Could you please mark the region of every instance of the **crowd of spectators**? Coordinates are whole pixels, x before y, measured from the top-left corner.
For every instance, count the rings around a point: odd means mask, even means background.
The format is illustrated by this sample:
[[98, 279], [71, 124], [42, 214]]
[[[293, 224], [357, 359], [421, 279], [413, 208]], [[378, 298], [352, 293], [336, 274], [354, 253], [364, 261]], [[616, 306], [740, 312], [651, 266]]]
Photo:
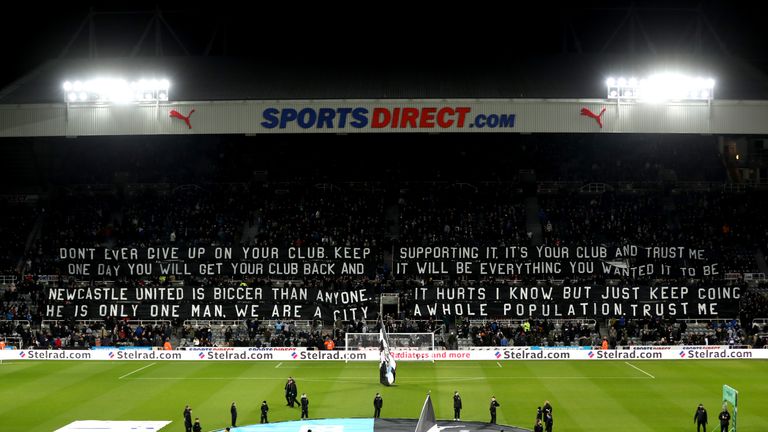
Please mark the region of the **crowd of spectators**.
[[16, 203], [0, 198], [0, 275], [11, 275], [17, 273], [17, 268], [29, 234], [37, 219], [38, 209], [34, 204], [24, 203]]
[[750, 329], [742, 328], [739, 320], [694, 320], [690, 323], [684, 319], [679, 320], [660, 317], [629, 319], [622, 316], [605, 320], [546, 320], [532, 319], [516, 321], [504, 320], [493, 320], [465, 326], [468, 331], [460, 330], [458, 335], [471, 341], [471, 346], [530, 346], [535, 345], [558, 346], [602, 346], [604, 340], [608, 348], [637, 345], [725, 345], [736, 346], [753, 345], [764, 347], [768, 334], [768, 328], [757, 327]]
[[413, 185], [402, 191], [399, 200], [399, 208], [400, 242], [405, 245], [504, 245], [522, 244], [528, 240], [525, 224], [526, 211], [521, 194], [513, 185], [483, 185], [477, 186], [458, 183], [445, 184]]
[[110, 317], [102, 321], [90, 321], [86, 322], [70, 321], [49, 321], [33, 332], [34, 336], [31, 346], [38, 349], [57, 349], [64, 348], [79, 349], [104, 346], [112, 346], [116, 347], [131, 346], [162, 347], [165, 342], [171, 338], [174, 328], [171, 323], [154, 324], [142, 323], [130, 323], [124, 320], [119, 320]]
[[251, 195], [246, 197], [252, 211], [248, 226], [256, 226], [256, 234], [250, 244], [257, 246], [342, 246], [375, 247], [383, 239], [384, 229], [384, 201], [382, 191], [376, 191], [375, 185], [371, 185], [367, 188], [358, 189], [351, 185], [279, 185], [255, 189]]
[[608, 192], [601, 193], [540, 195], [541, 210], [538, 215], [545, 244], [556, 246], [565, 245], [638, 245], [642, 247], [665, 246], [682, 246], [705, 251], [707, 260], [719, 264], [722, 273], [761, 273], [756, 258], [757, 251], [766, 250], [768, 225], [760, 215], [760, 195], [717, 192], [688, 192], [670, 195], [654, 192]]
[[529, 166], [536, 167], [538, 180], [594, 182], [653, 182], [673, 180], [702, 181], [724, 181], [726, 176], [718, 154], [715, 139], [703, 139], [699, 137], [677, 136], [647, 136], [629, 135], [624, 137], [592, 136], [579, 136], [562, 139], [554, 139], [550, 136], [535, 138], [528, 144], [524, 144], [520, 157], [528, 160]]
[[540, 208], [539, 219], [541, 223], [545, 243], [551, 245], [588, 245], [605, 244], [654, 246], [668, 243], [670, 236], [667, 222], [664, 216], [663, 205], [656, 194], [631, 194], [610, 192], [599, 194], [559, 194], [555, 196], [542, 195], [539, 200]]

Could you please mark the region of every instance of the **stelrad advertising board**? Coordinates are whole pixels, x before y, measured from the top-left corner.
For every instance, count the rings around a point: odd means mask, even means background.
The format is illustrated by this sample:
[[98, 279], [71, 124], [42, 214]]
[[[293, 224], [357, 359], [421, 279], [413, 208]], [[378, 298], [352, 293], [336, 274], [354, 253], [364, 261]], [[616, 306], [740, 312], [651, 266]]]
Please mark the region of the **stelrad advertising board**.
[[[586, 361], [607, 360], [729, 360], [768, 359], [768, 350], [732, 348], [725, 346], [708, 345], [704, 346], [637, 346], [626, 349], [601, 350], [588, 347], [555, 348], [545, 347], [492, 347], [454, 351], [440, 350], [393, 350], [393, 357], [399, 361], [462, 361], [475, 360], [496, 361], [533, 360], [582, 360]], [[7, 349], [0, 352], [0, 360], [28, 361], [33, 360], [100, 360], [104, 361], [131, 360], [171, 361], [175, 360], [196, 361], [273, 361], [290, 362], [313, 361], [379, 361], [379, 350], [355, 351], [319, 351], [288, 347], [268, 348], [198, 348], [180, 350], [127, 349], [114, 347], [104, 347], [96, 350], [25, 350]]]

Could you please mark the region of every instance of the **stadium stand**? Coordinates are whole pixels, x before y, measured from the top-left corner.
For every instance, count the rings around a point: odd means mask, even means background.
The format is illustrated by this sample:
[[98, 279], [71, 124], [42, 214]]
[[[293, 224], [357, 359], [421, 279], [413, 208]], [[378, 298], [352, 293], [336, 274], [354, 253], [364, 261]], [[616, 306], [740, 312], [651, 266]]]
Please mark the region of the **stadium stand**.
[[[60, 170], [42, 180], [51, 183], [50, 191], [29, 202], [2, 201], [3, 257], [2, 336], [19, 338], [23, 345], [55, 348], [129, 344], [160, 346], [169, 338], [175, 346], [309, 346], [321, 349], [327, 336], [343, 347], [344, 333], [372, 331], [376, 323], [357, 321], [338, 322], [332, 326], [309, 322], [234, 321], [229, 323], [203, 322], [42, 322], [42, 286], [116, 283], [108, 279], [81, 281], [66, 276], [56, 253], [59, 247], [82, 246], [249, 245], [254, 246], [364, 245], [385, 252], [375, 257], [376, 273], [357, 278], [312, 277], [291, 283], [339, 290], [364, 283], [378, 293], [396, 293], [403, 307], [399, 315], [392, 315], [391, 332], [434, 332], [442, 347], [509, 345], [598, 345], [605, 336], [612, 345], [686, 343], [761, 344], [760, 329], [752, 327], [750, 320], [768, 315], [765, 288], [759, 275], [767, 271], [763, 256], [768, 231], [762, 215], [764, 202], [762, 189], [731, 187], [714, 143], [707, 139], [677, 139], [673, 155], [658, 150], [668, 144], [653, 138], [628, 139], [633, 150], [625, 153], [626, 144], [601, 140], [586, 144], [581, 138], [557, 137], [533, 137], [516, 151], [505, 150], [503, 158], [512, 171], [485, 170], [486, 158], [472, 153], [472, 145], [458, 142], [420, 171], [392, 156], [381, 155], [384, 163], [358, 168], [352, 160], [316, 153], [313, 162], [297, 161], [274, 145], [233, 156], [237, 143], [202, 138], [189, 143], [197, 153], [179, 151], [181, 147], [161, 139], [142, 144], [142, 152], [130, 152], [118, 145], [113, 150], [119, 157], [101, 150], [98, 142], [78, 141], [70, 150], [56, 145], [41, 151], [41, 160], [56, 160]], [[409, 287], [426, 282], [393, 274], [388, 252], [395, 245], [572, 245], [593, 244], [685, 245], [708, 250], [735, 284], [749, 282], [737, 317], [744, 325], [692, 322], [664, 317], [653, 320], [555, 320], [532, 316], [525, 331], [522, 323], [499, 319], [486, 322], [416, 319], [403, 313], [413, 301]], [[240, 281], [222, 276], [164, 281], [175, 284], [236, 284]], [[454, 287], [465, 280], [450, 276], [432, 282]], [[249, 283], [275, 287], [284, 281], [251, 279]], [[514, 283], [539, 282], [533, 277], [516, 277]], [[365, 173], [372, 178], [396, 180], [354, 181]], [[121, 279], [120, 284], [154, 282]], [[273, 159], [268, 163], [257, 164], [260, 157]], [[457, 157], [463, 170], [454, 170]], [[433, 180], [423, 181], [425, 170]]]

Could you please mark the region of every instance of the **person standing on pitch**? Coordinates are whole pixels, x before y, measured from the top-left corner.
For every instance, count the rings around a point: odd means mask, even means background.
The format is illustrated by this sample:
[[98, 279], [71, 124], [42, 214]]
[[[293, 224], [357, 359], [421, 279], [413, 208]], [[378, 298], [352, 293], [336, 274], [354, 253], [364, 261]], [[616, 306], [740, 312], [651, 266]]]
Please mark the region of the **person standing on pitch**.
[[291, 402], [291, 387], [292, 377], [289, 377], [284, 387], [286, 403], [286, 406], [293, 406]]
[[490, 402], [490, 409], [489, 407], [491, 419], [490, 422], [492, 424], [496, 424], [496, 413], [497, 407], [501, 406], [500, 405], [496, 399], [493, 395]]
[[383, 405], [383, 400], [380, 394], [378, 393], [377, 392], [373, 402], [375, 410], [374, 413], [374, 418], [379, 418], [380, 416], [381, 409]]
[[188, 404], [186, 406], [183, 413], [185, 429], [186, 432], [192, 432], [193, 422], [192, 424], [191, 411], [192, 411]]
[[553, 410], [552, 406], [548, 400], [546, 400], [542, 408], [542, 419], [544, 423], [547, 432], [551, 432], [553, 425]]
[[552, 406], [548, 400], [545, 400], [545, 402], [542, 408], [542, 412], [547, 412], [547, 411], [551, 414], [553, 413], [553, 409]]
[[269, 408], [266, 400], [264, 400], [261, 406], [261, 414], [260, 423], [264, 424], [265, 423], [269, 423], [268, 420], [267, 414], [269, 410]]
[[298, 393], [297, 392], [297, 386], [295, 380], [290, 376], [285, 386], [285, 391], [287, 403], [287, 406], [294, 407]]
[[537, 419], [534, 428], [534, 432], [544, 432], [544, 428], [543, 427], [540, 419]]
[[704, 405], [700, 403], [694, 416], [694, 421], [697, 425], [697, 432], [703, 431], [706, 432], [706, 428], [708, 421], [706, 408], [705, 410]]
[[309, 402], [306, 394], [304, 393], [303, 393], [300, 400], [301, 410], [301, 418], [303, 419], [308, 418], [308, 410]]
[[231, 414], [231, 425], [232, 427], [236, 427], [237, 415], [237, 410], [235, 402], [232, 402], [231, 409], [230, 408]]
[[543, 413], [543, 419], [545, 427], [546, 432], [552, 432], [553, 424], [553, 416], [551, 410], [544, 410]]
[[719, 417], [721, 432], [729, 432], [729, 424], [731, 417], [726, 405], [724, 405], [722, 411], [719, 415]]
[[454, 416], [454, 421], [459, 421], [460, 419], [460, 414], [462, 407], [462, 401], [458, 391], [455, 391], [453, 398]]
[[193, 431], [194, 432], [202, 432], [202, 426], [201, 426], [199, 418], [196, 418], [192, 429]]

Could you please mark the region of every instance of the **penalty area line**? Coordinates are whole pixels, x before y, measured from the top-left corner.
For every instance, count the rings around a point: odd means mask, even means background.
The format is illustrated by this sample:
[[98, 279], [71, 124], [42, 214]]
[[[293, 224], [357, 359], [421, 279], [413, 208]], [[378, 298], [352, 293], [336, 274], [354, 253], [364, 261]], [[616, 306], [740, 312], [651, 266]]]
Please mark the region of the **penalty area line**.
[[119, 377], [118, 379], [122, 379], [131, 375], [135, 373], [145, 369], [156, 364], [157, 363], [152, 363], [148, 365], [147, 365], [128, 373], [124, 375]]
[[643, 373], [653, 379], [655, 379], [655, 376], [634, 365], [630, 363], [625, 361], [625, 364]]

